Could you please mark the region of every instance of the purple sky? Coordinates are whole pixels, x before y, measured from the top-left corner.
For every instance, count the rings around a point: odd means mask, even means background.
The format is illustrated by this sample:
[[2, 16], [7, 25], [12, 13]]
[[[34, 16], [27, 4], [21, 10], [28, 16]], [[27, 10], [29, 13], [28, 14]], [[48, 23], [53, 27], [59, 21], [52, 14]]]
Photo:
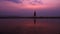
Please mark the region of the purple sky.
[[[26, 1], [20, 0], [0, 0], [0, 16], [5, 16], [3, 17], [8, 16], [33, 16], [33, 10], [36, 10], [37, 14], [37, 16], [60, 16], [60, 1], [59, 3], [60, 0], [41, 0], [42, 4], [38, 3], [39, 0], [36, 1], [38, 2], [34, 2], [31, 0], [28, 1], [24, 0]], [[33, 5], [34, 4], [36, 5]]]

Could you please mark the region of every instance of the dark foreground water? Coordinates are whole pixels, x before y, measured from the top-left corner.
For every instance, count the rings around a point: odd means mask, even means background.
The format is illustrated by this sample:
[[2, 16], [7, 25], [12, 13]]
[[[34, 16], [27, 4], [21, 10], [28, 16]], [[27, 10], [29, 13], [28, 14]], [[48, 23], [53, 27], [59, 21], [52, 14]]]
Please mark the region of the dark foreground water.
[[60, 34], [60, 19], [36, 19], [36, 24], [34, 24], [34, 19], [0, 19], [0, 34]]

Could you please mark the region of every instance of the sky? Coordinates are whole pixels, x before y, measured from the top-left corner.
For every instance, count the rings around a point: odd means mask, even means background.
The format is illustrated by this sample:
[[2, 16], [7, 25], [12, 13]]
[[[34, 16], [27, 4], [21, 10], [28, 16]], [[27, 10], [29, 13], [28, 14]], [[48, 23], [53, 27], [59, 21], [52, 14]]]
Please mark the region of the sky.
[[36, 9], [37, 15], [38, 16], [45, 16], [43, 17], [47, 16], [46, 17], [56, 16], [60, 16], [60, 0], [0, 0], [0, 17], [4, 16], [2, 17], [13, 16], [33, 16], [34, 9], [35, 11]]

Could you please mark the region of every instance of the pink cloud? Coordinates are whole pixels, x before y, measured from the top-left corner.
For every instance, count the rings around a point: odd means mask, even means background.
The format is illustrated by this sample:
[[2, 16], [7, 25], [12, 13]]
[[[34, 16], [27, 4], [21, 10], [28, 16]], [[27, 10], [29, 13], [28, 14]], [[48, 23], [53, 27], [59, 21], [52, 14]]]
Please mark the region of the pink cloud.
[[60, 7], [59, 3], [55, 3], [56, 1], [53, 3], [51, 3], [50, 0], [48, 4], [47, 0], [44, 2], [44, 0], [42, 5], [40, 4], [35, 5], [23, 3], [16, 3], [9, 1], [4, 1], [0, 2], [0, 10], [4, 10], [11, 11], [16, 11], [22, 9], [38, 9], [36, 8], [41, 9], [48, 9], [49, 8], [50, 9], [58, 7]]
[[[60, 10], [59, 8], [60, 8], [60, 5], [58, 1], [56, 4], [55, 3], [51, 3], [51, 2], [48, 3], [47, 1], [44, 2], [43, 3], [42, 5], [41, 4], [33, 5], [32, 4], [26, 4], [26, 3], [15, 3], [15, 2], [11, 2], [11, 1], [2, 1], [0, 2], [0, 15], [5, 15], [7, 13], [7, 15], [13, 15], [14, 12], [14, 15], [24, 15], [25, 16], [25, 14], [24, 14], [26, 12], [26, 15], [28, 15], [29, 16], [30, 12], [32, 12], [32, 11], [30, 11], [30, 9], [37, 9], [38, 8], [39, 10], [38, 12], [41, 10], [42, 10], [41, 12], [43, 12], [43, 14], [40, 13], [39, 14], [43, 15], [44, 14], [45, 17], [47, 12], [46, 11], [49, 11], [50, 14], [52, 13], [53, 14], [54, 13], [55, 16], [56, 14], [60, 14], [59, 12], [57, 13], [57, 7], [59, 9], [58, 11]], [[56, 10], [56, 13], [54, 13], [55, 11], [52, 10]], [[24, 9], [23, 11], [21, 11], [21, 9]], [[28, 11], [25, 11], [25, 9], [28, 10]], [[6, 12], [5, 14], [4, 14], [4, 11]], [[7, 13], [7, 12], [11, 12], [11, 13]], [[30, 12], [28, 12], [28, 11], [30, 11]], [[50, 10], [51, 10], [51, 13]], [[24, 12], [22, 13], [22, 12]], [[29, 13], [27, 14], [27, 13]], [[34, 15], [32, 14], [32, 15]], [[56, 1], [55, 1], [56, 2]], [[29, 10], [28, 10], [29, 9]], [[7, 12], [6, 11], [7, 11]], [[1, 13], [2, 12], [2, 13]], [[21, 12], [21, 13], [20, 12]], [[45, 12], [46, 12], [46, 13]], [[12, 13], [12, 14], [11, 14]], [[45, 13], [45, 14], [44, 13]], [[47, 15], [48, 15], [48, 14]]]

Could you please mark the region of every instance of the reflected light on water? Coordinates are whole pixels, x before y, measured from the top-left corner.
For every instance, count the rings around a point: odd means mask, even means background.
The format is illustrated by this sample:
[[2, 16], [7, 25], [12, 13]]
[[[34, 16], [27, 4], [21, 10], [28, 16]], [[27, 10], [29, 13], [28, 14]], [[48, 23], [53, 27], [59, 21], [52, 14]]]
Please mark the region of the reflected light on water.
[[60, 21], [57, 21], [60, 20], [60, 19], [56, 20], [58, 19], [54, 20], [56, 19], [53, 20], [52, 18], [50, 21], [50, 18], [47, 22], [47, 19], [38, 19], [37, 18], [36, 23], [35, 25], [33, 19], [0, 19], [0, 33], [4, 33], [7, 34], [9, 33], [13, 34], [11, 33], [16, 34], [56, 34], [57, 32], [60, 33], [60, 26], [59, 28], [60, 24]]

